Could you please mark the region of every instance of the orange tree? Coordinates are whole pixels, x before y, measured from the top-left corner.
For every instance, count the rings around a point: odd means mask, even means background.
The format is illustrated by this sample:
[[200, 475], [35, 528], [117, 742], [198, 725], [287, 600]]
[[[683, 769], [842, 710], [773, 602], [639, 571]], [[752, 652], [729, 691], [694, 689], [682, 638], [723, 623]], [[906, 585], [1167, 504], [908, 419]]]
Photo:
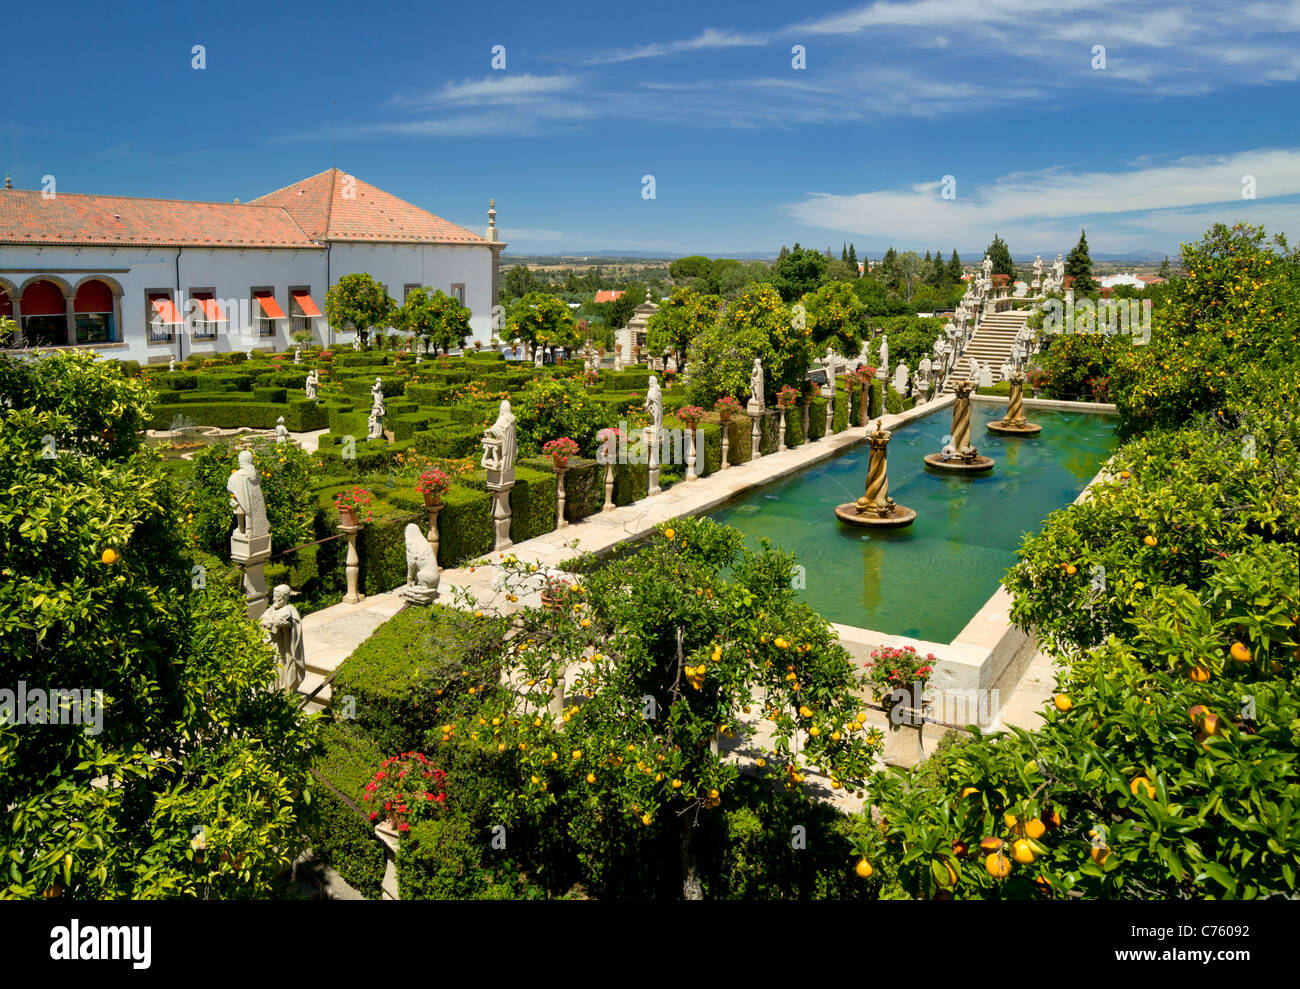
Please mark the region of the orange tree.
[[[654, 871], [680, 871], [682, 894], [691, 899], [702, 894], [693, 841], [698, 827], [721, 812], [738, 780], [739, 768], [725, 753], [734, 744], [759, 752], [754, 765], [793, 791], [813, 765], [830, 777], [833, 788], [862, 786], [880, 737], [862, 726], [852, 663], [827, 624], [793, 597], [790, 556], [765, 546], [756, 552], [743, 549], [741, 534], [708, 520], [680, 519], [661, 527], [642, 552], [590, 574], [567, 591], [553, 578], [547, 585], [549, 608], [523, 610], [509, 620], [501, 663], [505, 676], [447, 702], [439, 743], [471, 747], [508, 761], [513, 781], [502, 790], [495, 812], [503, 824], [596, 810], [655, 860]], [[540, 581], [534, 566], [504, 558], [504, 588], [515, 598]], [[562, 682], [566, 691], [563, 705], [553, 700]]]
[[[0, 357], [0, 389], [13, 403], [0, 411], [0, 541], [6, 548], [0, 572], [0, 803], [5, 808], [0, 837], [0, 898], [140, 899], [186, 897], [231, 898], [267, 897], [306, 843], [299, 825], [311, 802], [311, 763], [315, 732], [294, 698], [274, 689], [275, 661], [257, 624], [248, 620], [239, 588], [215, 573], [198, 582], [182, 538], [182, 496], [156, 453], [143, 447], [138, 429], [149, 420], [150, 394], [140, 381], [124, 377], [115, 363], [84, 354]], [[66, 711], [94, 717], [85, 725], [57, 711], [58, 723], [39, 713], [49, 693], [72, 691], [91, 703]]]
[[1126, 434], [1181, 425], [1189, 413], [1218, 411], [1251, 402], [1270, 389], [1269, 377], [1274, 369], [1300, 364], [1300, 254], [1279, 235], [1268, 242], [1263, 228], [1240, 224], [1229, 228], [1216, 223], [1199, 243], [1182, 247], [1186, 278], [1175, 283], [1163, 305], [1154, 311], [1151, 342], [1119, 357], [1111, 386]]
[[[1139, 347], [1120, 359], [1117, 376], [1130, 375], [1118, 401], [1124, 429], [1140, 436], [1121, 447], [1089, 500], [1051, 515], [1040, 533], [1027, 537], [1005, 582], [1015, 598], [1012, 615], [1063, 665], [1042, 729], [982, 736], [940, 754], [916, 774], [884, 774], [870, 784], [880, 826], [860, 837], [858, 854], [878, 857], [915, 896], [1062, 895], [1156, 897], [1294, 895], [1300, 860], [1297, 687], [1299, 592], [1300, 426], [1294, 407], [1300, 376], [1290, 315], [1276, 311], [1295, 286], [1296, 261], [1283, 244], [1264, 252], [1259, 230], [1215, 227], [1201, 245], [1185, 249], [1189, 286], [1176, 288], [1149, 351]], [[1215, 353], [1213, 378], [1197, 371], [1183, 352]], [[1255, 320], [1271, 312], [1279, 318], [1268, 331]]]

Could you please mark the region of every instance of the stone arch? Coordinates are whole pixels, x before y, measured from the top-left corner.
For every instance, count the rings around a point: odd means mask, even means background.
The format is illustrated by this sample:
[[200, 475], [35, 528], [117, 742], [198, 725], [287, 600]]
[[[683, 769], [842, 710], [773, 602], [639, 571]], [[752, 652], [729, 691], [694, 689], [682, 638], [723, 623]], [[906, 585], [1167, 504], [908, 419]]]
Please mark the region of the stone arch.
[[110, 276], [97, 274], [91, 274], [83, 277], [76, 282], [72, 287], [74, 295], [81, 287], [84, 284], [91, 281], [99, 281], [106, 285], [115, 298], [121, 298], [124, 294], [124, 290], [120, 282]]
[[72, 298], [75, 294], [72, 284], [60, 276], [51, 274], [35, 274], [24, 281], [18, 291], [19, 298], [23, 295], [31, 285], [37, 282], [46, 281], [55, 284], [62, 292], [66, 300]]

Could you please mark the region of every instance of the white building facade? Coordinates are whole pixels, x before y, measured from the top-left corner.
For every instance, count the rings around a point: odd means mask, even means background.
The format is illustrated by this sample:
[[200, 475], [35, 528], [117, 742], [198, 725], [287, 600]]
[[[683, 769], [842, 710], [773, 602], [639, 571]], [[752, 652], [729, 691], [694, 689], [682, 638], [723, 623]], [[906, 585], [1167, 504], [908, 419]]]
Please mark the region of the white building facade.
[[346, 274], [366, 272], [382, 283], [399, 306], [411, 288], [424, 285], [456, 297], [471, 310], [472, 338], [486, 343], [490, 339], [500, 251], [492, 208], [486, 237], [479, 236], [333, 168], [245, 205], [64, 194], [48, 199], [38, 190], [0, 189], [0, 315], [16, 320], [19, 335], [9, 345], [89, 349], [112, 357], [156, 364], [200, 354], [255, 349], [282, 351], [295, 345], [295, 332], [327, 346], [352, 344], [352, 329], [330, 327], [323, 315], [326, 291]]

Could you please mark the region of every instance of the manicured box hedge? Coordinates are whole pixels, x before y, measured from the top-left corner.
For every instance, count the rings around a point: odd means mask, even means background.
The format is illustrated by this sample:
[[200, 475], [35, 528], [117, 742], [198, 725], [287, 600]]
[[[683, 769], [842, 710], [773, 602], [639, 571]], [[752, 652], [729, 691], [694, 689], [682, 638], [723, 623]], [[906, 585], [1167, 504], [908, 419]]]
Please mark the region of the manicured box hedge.
[[227, 428], [243, 427], [265, 429], [275, 428], [277, 416], [285, 415], [288, 422], [285, 406], [266, 403], [246, 402], [219, 402], [215, 400], [209, 403], [193, 403], [160, 405], [156, 407], [152, 423], [153, 429], [167, 429], [176, 415], [186, 416], [197, 424]]
[[304, 398], [290, 401], [286, 404], [284, 414], [286, 427], [291, 431], [300, 432], [319, 430], [327, 427], [328, 423], [326, 410], [316, 402]]
[[281, 404], [285, 403], [287, 399], [287, 390], [283, 387], [253, 387], [252, 391], [255, 401]]
[[[380, 899], [386, 858], [383, 847], [375, 835], [373, 825], [364, 820], [327, 787], [317, 781], [312, 791], [314, 797], [306, 828], [313, 852], [317, 859], [335, 869], [344, 880], [368, 898]], [[315, 768], [332, 786], [363, 809], [364, 789], [388, 753], [347, 723], [329, 724], [322, 732], [323, 749]]]
[[333, 359], [333, 363], [341, 367], [355, 367], [388, 365], [390, 361], [390, 354], [373, 351], [338, 352]]
[[455, 482], [443, 496], [444, 507], [439, 516], [440, 541], [438, 558], [441, 567], [453, 567], [470, 560], [485, 556], [492, 551], [495, 542], [490, 495], [485, 491]]
[[483, 434], [483, 429], [477, 425], [457, 424], [442, 422], [431, 423], [430, 429], [414, 433], [414, 444], [417, 451], [428, 456], [440, 458], [461, 458], [475, 455], [480, 448], [480, 439]]
[[733, 465], [745, 463], [752, 459], [752, 419], [746, 414], [742, 413], [729, 422], [729, 441], [728, 462]]
[[834, 410], [832, 420], [832, 432], [842, 432], [847, 429], [850, 403], [849, 396], [845, 389], [840, 388], [835, 391], [834, 404]]

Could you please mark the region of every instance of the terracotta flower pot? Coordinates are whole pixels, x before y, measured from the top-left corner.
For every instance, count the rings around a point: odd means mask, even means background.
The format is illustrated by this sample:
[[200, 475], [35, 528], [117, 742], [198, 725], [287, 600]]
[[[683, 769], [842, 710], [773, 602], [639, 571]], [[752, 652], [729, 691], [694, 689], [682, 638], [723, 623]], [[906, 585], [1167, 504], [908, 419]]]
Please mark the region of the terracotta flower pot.
[[341, 525], [348, 527], [353, 527], [357, 525], [357, 516], [356, 509], [351, 507], [340, 507]]
[[426, 491], [422, 493], [425, 506], [427, 508], [435, 507], [440, 505], [441, 493], [435, 493]]
[[568, 455], [552, 455], [554, 469], [558, 471], [567, 469]]

